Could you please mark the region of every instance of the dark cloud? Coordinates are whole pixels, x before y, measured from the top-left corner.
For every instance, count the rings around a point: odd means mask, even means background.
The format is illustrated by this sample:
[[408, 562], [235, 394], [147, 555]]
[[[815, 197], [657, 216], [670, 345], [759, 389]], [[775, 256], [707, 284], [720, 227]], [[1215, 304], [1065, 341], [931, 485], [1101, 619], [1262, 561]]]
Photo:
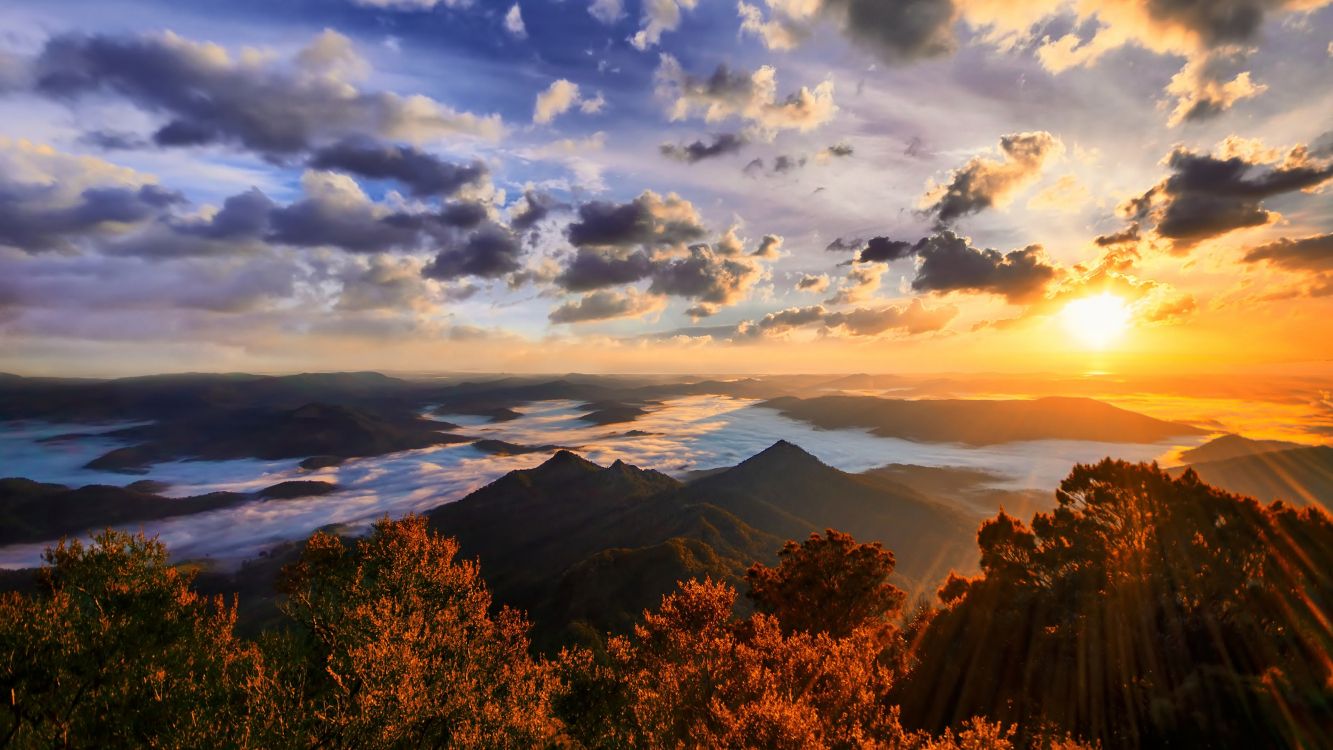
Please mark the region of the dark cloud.
[[174, 228], [182, 234], [212, 239], [252, 239], [264, 236], [270, 224], [270, 217], [277, 206], [261, 191], [254, 187], [249, 191], [227, 198], [222, 207], [209, 221], [175, 224]]
[[313, 196], [272, 211], [270, 215], [271, 229], [268, 239], [279, 243], [297, 246], [332, 246], [354, 252], [372, 252], [415, 248], [420, 242], [419, 221], [414, 217], [409, 221], [404, 221], [401, 216], [387, 217], [378, 215], [372, 204], [335, 200], [322, 196]]
[[479, 183], [487, 176], [488, 170], [481, 162], [475, 161], [468, 165], [456, 165], [409, 146], [380, 143], [363, 138], [349, 138], [319, 149], [310, 157], [309, 166], [316, 169], [348, 172], [364, 178], [396, 181], [408, 188], [411, 194], [418, 197], [451, 196], [464, 186]]
[[468, 229], [475, 227], [488, 218], [488, 212], [486, 206], [477, 202], [460, 201], [447, 204], [442, 208], [438, 214], [439, 221], [447, 226]]
[[1137, 243], [1141, 240], [1140, 226], [1137, 221], [1125, 229], [1119, 232], [1099, 236], [1094, 239], [1095, 244], [1102, 247], [1106, 247], [1123, 244]]
[[82, 134], [78, 140], [82, 143], [102, 151], [133, 150], [144, 149], [150, 145], [149, 141], [139, 134], [129, 132], [112, 130], [94, 130]]
[[548, 316], [551, 323], [577, 323], [640, 315], [661, 308], [660, 299], [631, 290], [625, 293], [620, 293], [602, 290], [594, 292], [555, 308]]
[[710, 316], [716, 307], [736, 304], [759, 280], [764, 272], [751, 257], [730, 257], [717, 254], [708, 245], [696, 245], [689, 248], [689, 256], [682, 258], [674, 258], [657, 262], [652, 275], [651, 292], [693, 299], [700, 303], [690, 313], [695, 317]]
[[952, 28], [957, 16], [953, 0], [825, 0], [822, 7], [825, 14], [837, 18], [847, 36], [888, 62], [896, 63], [944, 55], [952, 52], [957, 47]]
[[926, 198], [931, 202], [926, 211], [936, 216], [938, 227], [943, 228], [963, 216], [981, 211], [994, 205], [1033, 181], [1038, 177], [1048, 157], [1064, 148], [1058, 139], [1047, 132], [1040, 131], [1005, 135], [1000, 140], [1001, 159], [985, 156], [974, 157], [962, 167], [953, 172], [948, 183], [931, 192]]
[[817, 0], [812, 3], [769, 3], [770, 15], [766, 18], [756, 5], [741, 2], [742, 32], [755, 34], [771, 49], [788, 49], [811, 35], [819, 19], [828, 19], [838, 26], [849, 39], [890, 63], [900, 63], [952, 53], [956, 46], [953, 27], [959, 13], [952, 0]]
[[359, 91], [352, 82], [365, 66], [346, 38], [326, 30], [289, 65], [257, 64], [231, 57], [217, 47], [184, 39], [171, 33], [130, 37], [103, 35], [64, 35], [51, 38], [33, 64], [33, 85], [38, 93], [66, 99], [101, 93], [120, 95], [144, 110], [164, 115], [168, 121], [152, 136], [161, 146], [188, 146], [216, 143], [236, 144], [274, 158], [301, 152], [316, 144], [350, 136], [370, 135], [410, 141], [456, 133], [498, 134], [499, 120], [458, 113], [435, 101], [421, 97], [405, 98], [392, 93]]
[[945, 293], [957, 291], [1003, 295], [1010, 303], [1025, 303], [1040, 297], [1048, 284], [1057, 278], [1057, 269], [1047, 261], [1040, 247], [1035, 245], [1005, 253], [990, 249], [979, 249], [971, 246], [966, 239], [946, 230], [918, 241], [910, 251], [921, 260], [911, 285], [914, 290]]
[[568, 291], [582, 292], [633, 283], [648, 277], [652, 272], [654, 265], [645, 252], [638, 251], [622, 256], [611, 256], [595, 250], [580, 249], [573, 259], [555, 279], [556, 284]]
[[711, 143], [706, 143], [700, 139], [685, 145], [679, 145], [667, 143], [660, 146], [660, 152], [666, 157], [688, 163], [695, 163], [705, 159], [737, 153], [746, 145], [747, 141], [743, 136], [735, 133], [721, 133], [713, 136]]
[[910, 256], [913, 251], [913, 245], [905, 241], [892, 240], [892, 239], [880, 236], [871, 238], [860, 252], [857, 262], [891, 262]]
[[843, 143], [839, 143], [827, 147], [823, 152], [827, 156], [840, 158], [853, 156], [854, 148], [849, 144]]
[[662, 197], [651, 191], [646, 191], [638, 197], [627, 203], [620, 204], [600, 201], [586, 203], [578, 207], [578, 219], [568, 227], [568, 241], [577, 246], [601, 247], [664, 246], [686, 243], [702, 238], [706, 234], [700, 219], [690, 203], [672, 194]]
[[1285, 238], [1253, 248], [1246, 253], [1244, 260], [1251, 263], [1265, 261], [1291, 269], [1315, 271], [1333, 271], [1333, 233], [1295, 239]]
[[496, 278], [520, 269], [521, 244], [508, 228], [488, 222], [467, 237], [440, 251], [422, 272], [426, 277], [440, 280], [453, 279], [469, 276]]
[[45, 251], [70, 249], [75, 241], [92, 235], [113, 233], [118, 227], [139, 224], [163, 215], [167, 208], [185, 202], [180, 193], [150, 184], [134, 187], [91, 187], [82, 191], [72, 205], [52, 207], [48, 201], [49, 190], [45, 187], [16, 184], [6, 185], [0, 182], [0, 245], [9, 245], [31, 253]]
[[774, 158], [772, 169], [773, 174], [784, 174], [802, 168], [806, 163], [806, 157], [788, 155], [780, 155]]
[[530, 190], [525, 192], [523, 205], [511, 217], [510, 224], [513, 229], [520, 231], [524, 231], [534, 227], [550, 215], [553, 211], [567, 209], [568, 205], [561, 203], [549, 195]]
[[825, 334], [839, 334], [855, 336], [874, 336], [897, 330], [913, 335], [941, 330], [960, 312], [956, 306], [948, 304], [929, 309], [916, 298], [906, 305], [877, 307], [865, 307], [833, 312], [820, 305], [786, 309], [767, 314], [761, 319], [740, 324], [737, 329], [737, 337], [754, 338], [779, 335], [794, 329], [822, 324]]
[[[1195, 152], [1182, 147], [1173, 151], [1167, 160], [1171, 176], [1121, 207], [1122, 212], [1137, 221], [1154, 222], [1157, 235], [1174, 241], [1178, 247], [1187, 248], [1196, 243], [1237, 229], [1267, 225], [1277, 216], [1262, 206], [1262, 201], [1271, 197], [1317, 186], [1333, 178], [1333, 164], [1311, 159], [1306, 148], [1299, 146], [1280, 161], [1265, 163], [1243, 152], [1218, 156]], [[1238, 151], [1236, 144], [1227, 141], [1225, 151]]]

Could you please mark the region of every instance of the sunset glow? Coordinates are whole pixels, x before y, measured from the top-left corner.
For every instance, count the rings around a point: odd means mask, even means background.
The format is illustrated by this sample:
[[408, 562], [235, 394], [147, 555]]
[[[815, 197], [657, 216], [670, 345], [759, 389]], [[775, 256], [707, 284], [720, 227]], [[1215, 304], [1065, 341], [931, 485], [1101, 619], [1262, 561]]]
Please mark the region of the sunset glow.
[[1095, 349], [1103, 349], [1113, 344], [1124, 335], [1129, 325], [1131, 314], [1123, 299], [1110, 293], [1104, 293], [1071, 301], [1062, 309], [1061, 316], [1064, 325], [1069, 333], [1080, 345]]

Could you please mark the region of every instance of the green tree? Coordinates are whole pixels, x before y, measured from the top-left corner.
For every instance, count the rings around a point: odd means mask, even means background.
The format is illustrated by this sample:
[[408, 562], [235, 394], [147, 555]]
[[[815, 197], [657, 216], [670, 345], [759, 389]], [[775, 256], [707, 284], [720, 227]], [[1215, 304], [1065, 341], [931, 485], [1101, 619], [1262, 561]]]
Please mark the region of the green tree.
[[380, 520], [368, 536], [349, 544], [334, 536], [317, 532], [308, 541], [300, 559], [286, 570], [281, 587], [287, 598], [282, 606], [296, 627], [295, 667], [288, 672], [305, 671], [298, 679], [307, 709], [306, 738], [311, 745], [366, 748], [390, 747], [531, 748], [550, 742], [559, 730], [551, 711], [551, 700], [559, 687], [552, 668], [528, 655], [527, 622], [507, 607], [491, 616], [491, 599], [474, 562], [456, 560], [458, 543], [429, 530], [423, 517], [410, 516], [398, 521]]
[[46, 552], [38, 592], [32, 597], [12, 592], [0, 595], [0, 695], [0, 745], [23, 747], [169, 747], [184, 748], [265, 746], [281, 728], [279, 694], [257, 648], [232, 636], [236, 610], [221, 599], [206, 600], [190, 589], [191, 573], [167, 565], [167, 551], [159, 541], [106, 530], [87, 544], [65, 540]]

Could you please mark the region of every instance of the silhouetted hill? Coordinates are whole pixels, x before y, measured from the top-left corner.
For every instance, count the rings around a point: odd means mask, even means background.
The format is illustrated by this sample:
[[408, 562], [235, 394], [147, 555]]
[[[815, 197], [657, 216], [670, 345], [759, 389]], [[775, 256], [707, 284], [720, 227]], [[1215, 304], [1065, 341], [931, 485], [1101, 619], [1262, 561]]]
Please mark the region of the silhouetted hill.
[[812, 531], [834, 528], [865, 541], [881, 541], [899, 557], [898, 573], [915, 584], [945, 574], [950, 566], [957, 566], [971, 557], [976, 519], [941, 504], [927, 496], [885, 476], [850, 474], [829, 466], [797, 446], [783, 440], [732, 468], [695, 480], [682, 493], [697, 502], [709, 502], [729, 512], [751, 526], [782, 539], [802, 539]]
[[[1252, 496], [1262, 501], [1282, 500], [1299, 505], [1314, 504], [1333, 509], [1333, 446], [1306, 446], [1282, 450], [1272, 450], [1220, 460], [1190, 464], [1204, 482], [1237, 494]], [[1178, 467], [1168, 471], [1176, 477], [1187, 467]]]
[[137, 443], [131, 446], [114, 450], [88, 463], [89, 468], [116, 471], [140, 471], [152, 463], [177, 459], [221, 460], [238, 458], [281, 459], [287, 458], [372, 456], [448, 443], [469, 442], [469, 438], [442, 432], [440, 423], [411, 416], [385, 416], [347, 406], [311, 402], [293, 410], [271, 410], [253, 409], [214, 411], [184, 419], [172, 419], [110, 432], [109, 436]]
[[646, 471], [619, 461], [604, 468], [563, 450], [537, 468], [512, 472], [456, 502], [441, 506], [428, 513], [432, 525], [459, 540], [462, 556], [478, 558], [498, 600], [530, 611], [536, 624], [538, 642], [549, 647], [576, 631], [622, 631], [682, 578], [706, 575], [738, 585], [752, 562], [772, 560], [784, 541], [833, 527], [849, 531], [860, 539], [881, 541], [899, 553], [900, 570], [907, 581], [943, 576], [950, 567], [971, 567], [975, 519], [945, 508], [919, 493], [888, 479], [848, 474], [827, 466], [794, 445], [781, 441], [742, 464], [688, 485], [655, 471]]
[[1256, 440], [1233, 434], [1221, 436], [1199, 446], [1181, 452], [1181, 459], [1184, 463], [1195, 464], [1228, 459], [1287, 449], [1303, 447], [1299, 443], [1277, 440]]
[[867, 428], [877, 435], [926, 442], [953, 442], [980, 445], [1029, 440], [1058, 439], [1116, 442], [1152, 443], [1176, 436], [1199, 434], [1203, 431], [1188, 425], [1159, 420], [1086, 398], [1051, 397], [1028, 400], [900, 400], [863, 396], [827, 396], [805, 399], [783, 396], [760, 404], [824, 429]]
[[229, 507], [251, 499], [246, 493], [218, 492], [188, 498], [170, 498], [147, 492], [107, 485], [89, 485], [78, 488], [36, 482], [20, 478], [0, 479], [0, 544], [44, 541], [88, 530]]

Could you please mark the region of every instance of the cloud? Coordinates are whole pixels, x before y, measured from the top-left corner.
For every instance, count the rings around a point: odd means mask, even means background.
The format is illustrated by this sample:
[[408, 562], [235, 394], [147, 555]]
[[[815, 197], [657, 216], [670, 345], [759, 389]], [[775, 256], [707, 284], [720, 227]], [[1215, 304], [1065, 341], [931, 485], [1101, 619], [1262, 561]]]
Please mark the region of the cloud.
[[906, 305], [859, 308], [843, 311], [833, 312], [820, 305], [790, 308], [770, 313], [758, 320], [744, 322], [737, 327], [737, 336], [744, 338], [754, 338], [780, 336], [792, 330], [821, 324], [826, 335], [877, 336], [894, 330], [914, 335], [942, 330], [960, 313], [955, 305], [942, 305], [929, 309], [917, 298]]
[[695, 163], [702, 160], [739, 152], [746, 144], [746, 139], [741, 135], [734, 133], [720, 133], [714, 135], [711, 143], [706, 143], [701, 140], [697, 140], [690, 144], [682, 145], [667, 143], [661, 145], [659, 150], [666, 157], [688, 163]]
[[878, 308], [859, 308], [844, 312], [829, 313], [824, 319], [825, 326], [830, 329], [839, 329], [854, 336], [868, 336], [877, 335], [893, 330], [900, 330], [913, 335], [941, 330], [958, 315], [959, 309], [953, 305], [945, 304], [929, 309], [918, 299], [914, 299], [906, 306], [893, 306]]
[[578, 219], [568, 227], [568, 239], [576, 246], [597, 247], [667, 246], [691, 242], [701, 238], [706, 234], [701, 218], [692, 204], [674, 193], [663, 196], [649, 190], [629, 202], [621, 204], [599, 201], [585, 203], [578, 207]]
[[[1073, 4], [1075, 29], [1093, 28], [1091, 36], [1085, 39], [1077, 30], [1052, 39], [1042, 39], [1038, 54], [1043, 65], [1055, 73], [1075, 66], [1092, 64], [1108, 52], [1127, 45], [1137, 45], [1156, 53], [1192, 55], [1215, 49], [1243, 46], [1256, 42], [1267, 15], [1281, 12], [1310, 10], [1327, 4], [1327, 0], [1211, 0], [1207, 2], [1172, 0], [1111, 0], [1107, 2]], [[964, 4], [966, 14], [975, 22], [987, 20], [1012, 30], [1032, 24], [1052, 14], [1052, 7], [1042, 3], [1016, 3], [985, 8], [986, 3], [969, 0]]]
[[1208, 54], [1189, 60], [1181, 70], [1173, 76], [1166, 88], [1166, 93], [1177, 100], [1168, 121], [1168, 126], [1175, 127], [1183, 123], [1196, 122], [1213, 118], [1230, 109], [1236, 102], [1258, 96], [1267, 90], [1267, 85], [1253, 83], [1249, 72], [1239, 72], [1231, 80], [1226, 80], [1225, 68], [1232, 62], [1227, 56]]
[[541, 124], [550, 123], [554, 118], [569, 111], [580, 101], [580, 90], [578, 85], [566, 79], [557, 79], [548, 88], [537, 95], [534, 107], [533, 122]]
[[644, 51], [659, 44], [663, 32], [676, 30], [679, 26], [684, 11], [692, 11], [696, 6], [698, 0], [643, 0], [642, 9], [641, 29], [628, 40], [637, 50]]
[[430, 284], [422, 275], [423, 262], [417, 258], [378, 254], [352, 258], [336, 273], [341, 286], [335, 306], [337, 310], [359, 312], [377, 310], [427, 312], [435, 307], [435, 295], [430, 288]]
[[1121, 205], [1121, 212], [1131, 219], [1153, 227], [1156, 234], [1171, 241], [1177, 250], [1187, 250], [1196, 243], [1239, 229], [1266, 225], [1276, 220], [1277, 214], [1263, 207], [1264, 200], [1281, 194], [1315, 188], [1333, 179], [1333, 160], [1314, 159], [1305, 146], [1296, 146], [1284, 156], [1259, 150], [1254, 143], [1232, 138], [1222, 142], [1218, 156], [1177, 146], [1164, 161], [1173, 173], [1154, 187]]
[[881, 264], [851, 268], [846, 278], [842, 280], [836, 293], [824, 302], [831, 305], [842, 305], [862, 302], [873, 297], [880, 287], [882, 277], [887, 270], [887, 266]]
[[1091, 192], [1074, 174], [1067, 174], [1062, 176], [1054, 183], [1043, 189], [1031, 198], [1026, 204], [1029, 209], [1067, 213], [1075, 213], [1084, 207], [1092, 198]]
[[582, 292], [633, 283], [648, 277], [653, 272], [654, 264], [645, 252], [640, 251], [618, 256], [610, 255], [594, 250], [580, 249], [555, 279], [556, 284], [567, 291]]
[[732, 118], [739, 118], [749, 123], [757, 136], [769, 139], [777, 132], [784, 130], [810, 131], [829, 121], [837, 110], [833, 100], [833, 82], [825, 80], [813, 89], [802, 87], [779, 102], [777, 95], [776, 70], [770, 66], [763, 66], [752, 73], [720, 65], [708, 78], [700, 79], [686, 73], [675, 58], [668, 54], [662, 54], [655, 78], [657, 94], [669, 103], [668, 114], [672, 121], [684, 120], [699, 113], [707, 123], [717, 122]]
[[1322, 272], [1333, 272], [1333, 233], [1295, 239], [1283, 238], [1251, 249], [1244, 255], [1244, 261], [1250, 263], [1265, 261], [1289, 269]]
[[29, 253], [52, 251], [71, 252], [90, 241], [114, 237], [167, 214], [170, 209], [185, 202], [183, 195], [155, 184], [146, 176], [92, 157], [79, 157], [61, 153], [45, 146], [0, 137], [0, 245], [14, 247]]
[[609, 26], [614, 24], [624, 17], [625, 13], [622, 0], [592, 0], [588, 7], [589, 14], [602, 23]]
[[825, 274], [814, 275], [810, 274], [803, 274], [797, 282], [796, 289], [803, 292], [820, 293], [826, 292], [829, 287], [830, 283], [829, 275]]
[[509, 229], [494, 223], [486, 223], [466, 237], [455, 242], [441, 250], [422, 272], [425, 277], [440, 280], [455, 279], [468, 276], [487, 278], [496, 278], [521, 269], [522, 245]]
[[1108, 247], [1127, 244], [1137, 244], [1141, 239], [1141, 228], [1139, 223], [1135, 222], [1125, 229], [1119, 232], [1102, 235], [1097, 236], [1094, 241], [1095, 244], [1102, 247]]
[[797, 2], [790, 0], [765, 0], [770, 13], [766, 18], [756, 5], [742, 2], [738, 5], [742, 33], [755, 35], [770, 49], [791, 49], [812, 34], [814, 26], [821, 21], [832, 22], [852, 41], [889, 63], [900, 63], [948, 54], [957, 47], [952, 28], [958, 16], [953, 0], [808, 0]]
[[407, 187], [413, 196], [421, 197], [452, 195], [465, 186], [479, 184], [489, 175], [486, 166], [477, 160], [466, 166], [453, 164], [409, 146], [382, 144], [362, 138], [354, 138], [340, 141], [318, 149], [309, 159], [309, 166], [314, 169], [346, 172], [370, 179], [392, 179]]
[[301, 181], [306, 197], [289, 205], [276, 208], [269, 215], [271, 231], [267, 238], [278, 243], [299, 246], [333, 246], [355, 252], [370, 252], [383, 250], [412, 248], [418, 246], [420, 235], [417, 227], [399, 222], [388, 221], [390, 210], [372, 202], [350, 177], [332, 172], [307, 171]]
[[971, 246], [967, 239], [946, 230], [918, 242], [914, 251], [921, 261], [911, 285], [914, 291], [988, 293], [1003, 296], [1011, 303], [1025, 303], [1040, 298], [1048, 284], [1056, 278], [1057, 270], [1045, 257], [1040, 246], [1034, 245], [1004, 253], [991, 249], [979, 249]]
[[823, 321], [827, 313], [826, 309], [819, 305], [804, 307], [795, 307], [769, 313], [757, 321], [744, 322], [736, 329], [739, 336], [755, 337], [779, 335], [793, 329], [808, 326]]
[[584, 295], [580, 299], [565, 303], [551, 311], [548, 319], [553, 323], [577, 323], [625, 317], [638, 317], [661, 310], [664, 306], [663, 298], [630, 289], [623, 293], [603, 290]]
[[695, 300], [698, 304], [689, 311], [693, 317], [705, 317], [711, 315], [720, 307], [733, 305], [743, 299], [765, 274], [753, 256], [731, 257], [719, 254], [707, 245], [690, 246], [687, 257], [669, 259], [656, 263], [652, 275], [651, 292], [682, 297]]
[[914, 251], [912, 244], [907, 242], [894, 240], [883, 236], [871, 238], [861, 250], [857, 258], [857, 262], [893, 262], [910, 256]]
[[327, 29], [286, 65], [250, 49], [236, 58], [217, 45], [192, 41], [170, 32], [130, 37], [103, 35], [62, 35], [50, 39], [34, 63], [34, 86], [39, 93], [58, 99], [72, 100], [107, 93], [121, 96], [143, 110], [165, 116], [166, 121], [152, 136], [159, 146], [193, 146], [216, 143], [238, 145], [270, 157], [282, 157], [349, 136], [376, 136], [415, 143], [458, 135], [498, 138], [503, 129], [500, 117], [459, 112], [429, 97], [360, 90], [355, 83], [367, 67], [347, 38]]
[[79, 138], [79, 142], [102, 151], [139, 150], [149, 147], [151, 142], [136, 133], [105, 129], [98, 129], [83, 133]]
[[517, 39], [523, 39], [527, 37], [527, 32], [525, 24], [521, 14], [520, 4], [516, 3], [508, 10], [504, 18], [504, 27], [507, 33]]
[[929, 190], [923, 200], [927, 212], [935, 215], [939, 227], [947, 226], [959, 218], [996, 205], [1002, 205], [1018, 191], [1037, 179], [1049, 158], [1063, 152], [1064, 146], [1058, 138], [1044, 131], [1008, 134], [1000, 139], [1000, 159], [978, 155], [952, 173], [947, 183]]
[[759, 245], [752, 254], [755, 257], [770, 260], [777, 260], [781, 255], [781, 249], [785, 239], [779, 235], [769, 234], [763, 236]]
[[513, 207], [510, 214], [510, 226], [514, 229], [520, 231], [531, 229], [548, 217], [552, 212], [570, 208], [565, 204], [561, 203], [549, 195], [532, 190], [526, 190], [521, 202]]

